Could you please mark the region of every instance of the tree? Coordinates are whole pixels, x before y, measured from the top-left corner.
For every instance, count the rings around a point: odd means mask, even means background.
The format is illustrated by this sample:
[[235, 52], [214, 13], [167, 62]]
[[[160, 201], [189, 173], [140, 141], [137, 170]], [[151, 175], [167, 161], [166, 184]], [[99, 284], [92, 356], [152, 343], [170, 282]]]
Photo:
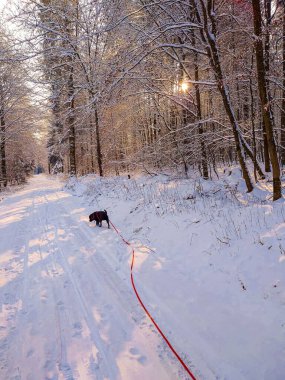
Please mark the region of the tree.
[[20, 62], [18, 55], [13, 49], [15, 43], [11, 37], [6, 34], [1, 30], [0, 33], [0, 48], [1, 52], [0, 69], [0, 159], [1, 163], [0, 170], [0, 184], [5, 187], [9, 182], [24, 180], [33, 167], [32, 163], [33, 159], [32, 155], [26, 155], [25, 140], [28, 149], [29, 144], [24, 138], [24, 136], [33, 139], [32, 130], [32, 119], [33, 107], [28, 95], [30, 91], [27, 86], [26, 79], [26, 69], [23, 63]]
[[273, 178], [273, 200], [277, 200], [282, 196], [281, 189], [280, 170], [274, 134], [274, 124], [269, 95], [268, 85], [266, 82], [266, 71], [264, 55], [264, 51], [262, 37], [262, 17], [260, 4], [260, 0], [252, 0], [254, 28], [254, 31], [256, 36], [255, 40], [256, 62], [257, 68], [258, 86], [263, 118], [267, 136], [269, 154], [272, 166]]

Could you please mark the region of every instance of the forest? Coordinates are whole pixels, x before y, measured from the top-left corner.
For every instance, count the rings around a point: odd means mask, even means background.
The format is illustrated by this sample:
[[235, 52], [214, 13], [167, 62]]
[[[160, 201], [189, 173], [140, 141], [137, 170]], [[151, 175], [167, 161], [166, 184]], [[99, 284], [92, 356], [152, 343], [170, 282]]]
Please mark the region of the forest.
[[0, 0], [0, 380], [284, 380], [285, 296], [285, 205], [283, 190], [285, 177], [285, 0]]
[[0, 33], [0, 109], [1, 129], [0, 133], [1, 189], [9, 183], [20, 183], [38, 164], [50, 173], [62, 172], [74, 177], [96, 172], [99, 176], [118, 175], [124, 173], [141, 172], [153, 175], [168, 172], [187, 177], [194, 171], [205, 179], [219, 178], [219, 170], [236, 166], [240, 168], [248, 192], [252, 191], [257, 181], [266, 179], [273, 182], [273, 201], [281, 197], [282, 168], [285, 163], [285, 0], [69, 0], [26, 0], [9, 6], [3, 15], [11, 27], [5, 29], [3, 22]]

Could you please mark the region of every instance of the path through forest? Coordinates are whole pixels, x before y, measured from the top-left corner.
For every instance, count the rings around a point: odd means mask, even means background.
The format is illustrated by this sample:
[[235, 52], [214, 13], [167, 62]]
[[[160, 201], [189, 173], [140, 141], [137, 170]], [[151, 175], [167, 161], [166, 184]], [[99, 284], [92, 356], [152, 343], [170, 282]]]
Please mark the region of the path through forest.
[[0, 268], [1, 272], [0, 281], [0, 334], [1, 339], [0, 354], [1, 365], [0, 372], [0, 379], [113, 379], [172, 379], [181, 378], [175, 365], [171, 365], [165, 356], [163, 344], [142, 312], [132, 292], [127, 274], [115, 272], [106, 259], [106, 250], [112, 250], [115, 256], [119, 249], [122, 254], [128, 254], [127, 249], [119, 241], [113, 230], [91, 228], [85, 211], [79, 204], [78, 199], [61, 190], [62, 186], [58, 181], [42, 176], [33, 177], [28, 186], [8, 198], [1, 204], [0, 214], [0, 231], [1, 245]]

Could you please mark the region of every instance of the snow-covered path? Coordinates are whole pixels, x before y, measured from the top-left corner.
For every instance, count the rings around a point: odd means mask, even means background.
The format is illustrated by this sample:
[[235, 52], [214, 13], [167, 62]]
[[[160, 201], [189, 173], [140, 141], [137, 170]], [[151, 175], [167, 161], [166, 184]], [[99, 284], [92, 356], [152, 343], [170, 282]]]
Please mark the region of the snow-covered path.
[[[132, 292], [130, 285], [128, 271], [116, 271], [116, 260], [129, 254], [127, 248], [123, 246], [114, 232], [105, 228], [91, 228], [86, 213], [76, 198], [61, 190], [62, 185], [57, 181], [41, 176], [31, 178], [28, 186], [3, 201], [0, 207], [0, 351], [0, 379], [27, 379], [31, 380], [54, 379], [112, 379], [161, 379], [159, 380], [183, 378], [176, 365], [169, 364], [161, 339], [155, 332], [141, 310]], [[110, 262], [107, 258], [114, 256], [114, 261]]]

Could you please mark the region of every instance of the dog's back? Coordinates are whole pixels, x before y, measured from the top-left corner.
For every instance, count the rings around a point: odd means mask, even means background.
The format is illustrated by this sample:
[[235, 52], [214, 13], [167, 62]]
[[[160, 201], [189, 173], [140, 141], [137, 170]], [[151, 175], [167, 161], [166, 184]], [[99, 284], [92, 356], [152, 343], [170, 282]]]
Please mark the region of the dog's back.
[[100, 226], [101, 228], [102, 224], [102, 221], [105, 220], [107, 222], [108, 226], [108, 228], [110, 228], [109, 219], [108, 215], [106, 210], [102, 211], [96, 211], [89, 215], [89, 221], [92, 222], [92, 221], [96, 221], [96, 225]]

